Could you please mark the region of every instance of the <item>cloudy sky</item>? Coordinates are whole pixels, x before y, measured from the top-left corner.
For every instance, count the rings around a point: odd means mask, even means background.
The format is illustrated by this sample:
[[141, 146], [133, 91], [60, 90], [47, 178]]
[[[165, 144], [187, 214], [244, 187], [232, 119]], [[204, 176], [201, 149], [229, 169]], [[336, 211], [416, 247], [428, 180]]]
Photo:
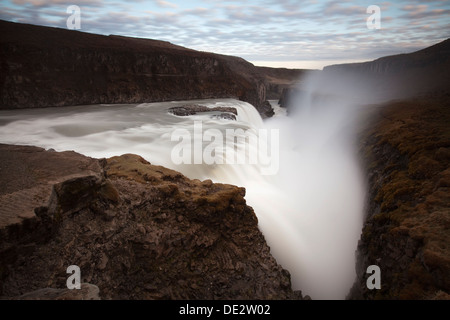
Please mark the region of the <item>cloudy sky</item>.
[[[113, 34], [164, 40], [198, 50], [239, 56], [257, 65], [278, 66], [294, 68], [318, 68], [335, 63], [372, 60], [382, 56], [415, 51], [431, 45], [450, 37], [450, 0], [409, 1], [399, 0], [377, 2], [373, 0], [348, 1], [290, 0], [251, 0], [245, 1], [223, 0], [136, 0], [132, 1], [112, 0], [0, 0], [0, 19], [11, 21], [65, 28], [68, 17], [67, 8], [70, 4], [80, 7], [81, 31], [108, 35]], [[371, 4], [380, 7], [380, 29], [368, 29], [366, 20], [372, 15], [366, 11]]]

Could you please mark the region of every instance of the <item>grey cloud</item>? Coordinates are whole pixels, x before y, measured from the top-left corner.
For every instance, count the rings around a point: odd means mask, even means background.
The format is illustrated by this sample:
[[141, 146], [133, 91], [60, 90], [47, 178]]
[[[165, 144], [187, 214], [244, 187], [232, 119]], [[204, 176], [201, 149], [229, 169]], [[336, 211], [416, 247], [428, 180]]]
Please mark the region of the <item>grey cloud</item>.
[[[205, 1], [216, 5], [211, 9], [196, 7], [186, 9], [168, 7], [170, 12], [132, 12], [123, 1], [115, 3], [98, 1], [88, 2], [82, 0], [80, 6], [82, 10], [82, 31], [105, 34], [114, 34], [143, 37], [164, 40], [198, 50], [237, 55], [250, 60], [323, 60], [373, 59], [386, 55], [408, 52], [431, 45], [448, 33], [450, 25], [436, 22], [449, 13], [447, 9], [439, 12], [434, 8], [427, 11], [414, 10], [418, 4], [405, 9], [406, 3], [402, 2], [404, 13], [401, 18], [382, 17], [382, 30], [373, 31], [366, 28], [366, 7], [356, 5], [352, 2], [330, 1], [325, 5], [311, 7], [311, 1], [269, 0], [262, 1], [260, 6], [234, 1]], [[52, 0], [61, 6], [61, 12], [52, 7], [38, 6], [40, 0], [14, 0], [28, 3], [20, 10], [0, 6], [0, 18], [4, 19], [31, 23], [57, 26], [65, 28], [66, 14], [63, 0]], [[383, 9], [392, 6], [391, 2], [383, 2], [379, 4]], [[429, 14], [423, 17], [424, 11]], [[410, 14], [416, 15], [413, 19]]]
[[353, 15], [365, 15], [366, 13], [367, 6], [355, 5], [351, 4], [347, 6], [347, 2], [334, 0], [329, 2], [324, 3], [322, 10], [323, 14], [329, 16], [333, 16], [342, 15], [346, 16]]
[[77, 1], [71, 0], [13, 0], [13, 3], [24, 6], [28, 6], [41, 8], [48, 7], [52, 7], [56, 5], [65, 5], [66, 7], [74, 4], [79, 6], [83, 5], [88, 6], [101, 6], [104, 4], [103, 0], [75, 0]]
[[163, 0], [156, 0], [157, 5], [164, 8], [176, 8], [179, 6], [171, 2]]
[[434, 10], [421, 11], [419, 10], [415, 11], [411, 11], [408, 13], [400, 16], [400, 18], [413, 19], [423, 19], [435, 17], [447, 17], [447, 19], [450, 19], [450, 9], [432, 9]]

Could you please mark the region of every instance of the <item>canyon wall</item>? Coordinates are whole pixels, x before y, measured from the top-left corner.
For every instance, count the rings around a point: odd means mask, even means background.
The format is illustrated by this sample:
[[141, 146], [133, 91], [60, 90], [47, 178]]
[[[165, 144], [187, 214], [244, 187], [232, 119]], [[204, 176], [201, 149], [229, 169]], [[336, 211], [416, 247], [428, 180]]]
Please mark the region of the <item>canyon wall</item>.
[[[367, 179], [368, 193], [364, 224], [358, 245], [356, 269], [357, 279], [348, 295], [348, 299], [450, 299], [450, 196], [450, 130], [450, 38], [428, 48], [408, 54], [385, 57], [370, 62], [329, 66], [320, 73], [319, 82], [323, 89], [317, 91], [326, 98], [327, 87], [332, 94], [328, 99], [339, 99], [339, 94], [347, 94], [346, 98], [352, 98], [363, 107], [355, 111], [361, 114], [360, 157]], [[280, 105], [289, 109], [297, 107], [302, 95], [307, 94], [300, 86], [283, 90]], [[373, 265], [380, 267], [381, 289], [368, 289], [367, 281], [371, 275], [366, 269]]]
[[[370, 125], [361, 136], [362, 145], [360, 151], [366, 168], [369, 189], [367, 203], [366, 219], [358, 246], [356, 271], [357, 279], [348, 297], [354, 299], [450, 299], [450, 133], [448, 125], [450, 121], [450, 94], [442, 95], [433, 94], [426, 97], [395, 101], [377, 107], [374, 111]], [[371, 264], [380, 267], [380, 289], [368, 289], [367, 281], [371, 274], [366, 271]]]
[[105, 36], [62, 29], [0, 21], [0, 109], [55, 107], [74, 105], [131, 103], [214, 98], [236, 98], [250, 103], [255, 106], [263, 117], [271, 116], [274, 112], [266, 100], [266, 88], [270, 82], [260, 70], [242, 58], [196, 51], [162, 41], [114, 36]]
[[[358, 246], [356, 271], [357, 279], [349, 295], [353, 299], [450, 299], [450, 196], [450, 133], [449, 129], [450, 117], [450, 39], [411, 54], [380, 58], [372, 62], [326, 67], [324, 72], [353, 78], [355, 82], [364, 81], [374, 97], [379, 96], [384, 102], [368, 106], [371, 120], [362, 132], [360, 154], [367, 173], [368, 191], [366, 219]], [[381, 289], [368, 289], [366, 282], [370, 275], [366, 269], [371, 265], [378, 265], [381, 271]]]
[[266, 98], [272, 100], [279, 100], [282, 96], [286, 89], [295, 87], [301, 84], [303, 79], [309, 75], [320, 71], [316, 70], [298, 69], [277, 68], [261, 67], [256, 67], [258, 71], [262, 76], [264, 80], [266, 88]]
[[370, 62], [346, 64], [328, 66], [323, 69], [324, 73], [336, 76], [338, 80], [340, 77], [351, 78], [357, 88], [360, 82], [367, 84], [367, 95], [384, 99], [389, 99], [411, 97], [417, 96], [433, 92], [445, 93], [449, 90], [448, 85], [450, 81], [450, 39], [447, 39], [430, 47], [411, 53], [383, 57]]

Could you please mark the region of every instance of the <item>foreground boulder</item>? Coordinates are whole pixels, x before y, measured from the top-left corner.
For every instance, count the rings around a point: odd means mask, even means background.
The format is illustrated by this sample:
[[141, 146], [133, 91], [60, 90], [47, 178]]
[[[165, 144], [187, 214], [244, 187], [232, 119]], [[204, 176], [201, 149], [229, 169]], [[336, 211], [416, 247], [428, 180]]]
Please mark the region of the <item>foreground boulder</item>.
[[[2, 204], [8, 203], [8, 208], [20, 208], [0, 211], [2, 224], [0, 230], [0, 296], [7, 299], [76, 299], [80, 298], [125, 299], [301, 299], [301, 292], [292, 292], [289, 273], [276, 263], [258, 227], [258, 221], [251, 207], [247, 206], [244, 198], [245, 189], [229, 185], [188, 179], [179, 173], [162, 167], [152, 165], [137, 155], [125, 155], [105, 160], [91, 159], [72, 152], [51, 152], [38, 148], [0, 145], [2, 186], [1, 193]], [[81, 272], [81, 281], [89, 289], [85, 295], [67, 296], [66, 283], [69, 276], [66, 271], [70, 265], [77, 265]]]

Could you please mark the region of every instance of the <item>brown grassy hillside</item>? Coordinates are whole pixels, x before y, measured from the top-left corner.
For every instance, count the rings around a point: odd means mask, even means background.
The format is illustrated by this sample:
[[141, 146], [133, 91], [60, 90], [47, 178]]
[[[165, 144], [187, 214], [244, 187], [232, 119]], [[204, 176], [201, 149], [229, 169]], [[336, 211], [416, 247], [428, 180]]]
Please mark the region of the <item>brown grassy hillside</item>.
[[[450, 95], [428, 95], [421, 98], [392, 102], [379, 108], [376, 112], [376, 119], [365, 133], [362, 152], [366, 160], [369, 179], [368, 215], [359, 246], [359, 253], [357, 269], [359, 279], [352, 292], [351, 297], [370, 299], [436, 299], [450, 298], [450, 120]], [[377, 264], [382, 270], [382, 290], [368, 290], [365, 283], [367, 266]]]

